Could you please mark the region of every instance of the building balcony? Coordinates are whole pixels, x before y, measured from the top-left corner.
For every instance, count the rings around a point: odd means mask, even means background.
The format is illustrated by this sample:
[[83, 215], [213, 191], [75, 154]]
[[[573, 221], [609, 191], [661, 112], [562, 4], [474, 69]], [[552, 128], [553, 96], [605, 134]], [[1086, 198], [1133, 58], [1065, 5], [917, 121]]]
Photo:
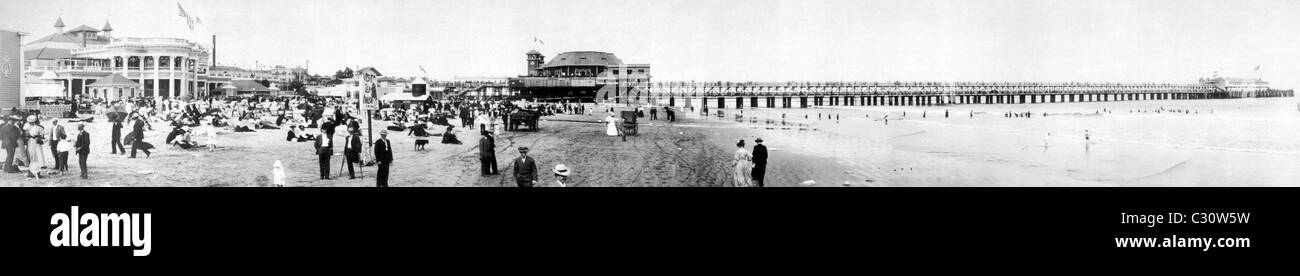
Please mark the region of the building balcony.
[[28, 70], [38, 71], [36, 70], [55, 71], [109, 71], [113, 68], [110, 67], [98, 66], [41, 66], [37, 67], [32, 67]]

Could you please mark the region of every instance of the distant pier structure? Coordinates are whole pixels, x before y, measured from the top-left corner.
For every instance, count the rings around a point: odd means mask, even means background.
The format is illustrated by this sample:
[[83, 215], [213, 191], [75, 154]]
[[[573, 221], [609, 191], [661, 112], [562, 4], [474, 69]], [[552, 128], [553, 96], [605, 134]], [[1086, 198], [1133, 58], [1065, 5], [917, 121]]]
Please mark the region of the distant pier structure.
[[1294, 91], [1268, 88], [1268, 83], [1258, 79], [1216, 77], [1189, 84], [1151, 83], [1086, 83], [1072, 82], [1060, 83], [1038, 82], [651, 82], [646, 89], [645, 99], [660, 105], [675, 106], [689, 106], [698, 105], [720, 108], [753, 107], [778, 108], [806, 108], [812, 106], [916, 106], [974, 104], [1020, 104], [1086, 102], [1165, 100], [1246, 98], [1265, 97], [1294, 97]]

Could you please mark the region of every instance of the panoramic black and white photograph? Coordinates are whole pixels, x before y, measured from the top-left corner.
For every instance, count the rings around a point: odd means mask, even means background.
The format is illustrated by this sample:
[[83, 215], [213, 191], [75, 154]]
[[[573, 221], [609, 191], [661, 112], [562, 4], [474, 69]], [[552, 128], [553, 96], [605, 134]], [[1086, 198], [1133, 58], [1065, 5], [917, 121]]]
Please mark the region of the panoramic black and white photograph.
[[488, 1], [208, 0], [0, 0], [0, 137], [5, 155], [0, 187], [997, 187], [1120, 187], [1295, 186], [1300, 178], [1300, 105], [1293, 91], [1300, 83], [1300, 1], [934, 0], [710, 0], [688, 1], [493, 0]]

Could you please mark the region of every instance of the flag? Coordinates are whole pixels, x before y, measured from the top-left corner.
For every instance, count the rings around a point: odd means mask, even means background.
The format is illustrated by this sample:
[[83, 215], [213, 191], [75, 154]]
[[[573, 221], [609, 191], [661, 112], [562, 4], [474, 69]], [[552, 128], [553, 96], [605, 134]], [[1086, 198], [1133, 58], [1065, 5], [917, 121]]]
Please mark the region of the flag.
[[1257, 65], [1254, 70], [1257, 71], [1259, 70], [1262, 65]]
[[427, 74], [427, 71], [421, 66], [423, 65], [419, 65], [419, 69], [426, 74]]
[[178, 10], [178, 16], [186, 18], [188, 27], [191, 31], [194, 30], [194, 17], [189, 16], [189, 15], [183, 8], [180, 4], [181, 3], [177, 2]]

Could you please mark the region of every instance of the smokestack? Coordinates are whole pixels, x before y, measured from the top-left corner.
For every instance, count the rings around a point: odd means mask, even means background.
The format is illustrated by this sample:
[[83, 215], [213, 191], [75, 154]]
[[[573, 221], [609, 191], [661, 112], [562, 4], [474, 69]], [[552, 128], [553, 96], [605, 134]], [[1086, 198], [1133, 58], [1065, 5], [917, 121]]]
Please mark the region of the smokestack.
[[210, 65], [217, 65], [217, 59], [216, 40], [216, 36], [212, 34], [212, 64]]

